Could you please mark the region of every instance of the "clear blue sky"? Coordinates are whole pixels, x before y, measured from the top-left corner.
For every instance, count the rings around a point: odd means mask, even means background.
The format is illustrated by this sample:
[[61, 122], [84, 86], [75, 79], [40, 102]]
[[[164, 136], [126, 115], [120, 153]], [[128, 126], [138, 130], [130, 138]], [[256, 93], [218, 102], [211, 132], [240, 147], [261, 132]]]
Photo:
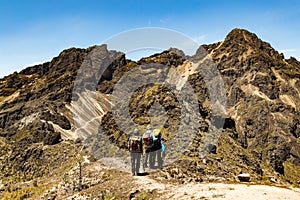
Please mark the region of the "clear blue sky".
[[259, 37], [268, 42], [275, 48], [287, 56], [293, 56], [300, 60], [300, 1], [296, 0], [279, 1], [275, 0], [229, 1], [202, 0], [177, 0], [151, 0], [147, 1], [139, 0], [108, 0], [104, 1], [88, 0], [28, 0], [24, 1], [10, 0], [0, 0], [0, 77], [22, 69], [31, 64], [49, 61], [64, 49], [72, 47], [86, 47], [101, 43], [110, 37], [120, 32], [135, 28], [148, 27], [162, 27], [176, 30], [195, 39], [199, 44], [210, 43], [223, 40], [227, 33], [232, 29], [236, 27], [244, 28], [256, 33]]

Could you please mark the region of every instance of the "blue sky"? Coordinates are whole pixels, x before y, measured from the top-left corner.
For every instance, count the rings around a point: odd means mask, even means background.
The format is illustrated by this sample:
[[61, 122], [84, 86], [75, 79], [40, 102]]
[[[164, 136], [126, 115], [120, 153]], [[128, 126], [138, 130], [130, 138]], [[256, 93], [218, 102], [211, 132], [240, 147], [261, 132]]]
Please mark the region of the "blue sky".
[[19, 71], [32, 64], [49, 61], [64, 49], [72, 47], [86, 47], [101, 43], [112, 36], [124, 31], [136, 28], [149, 27], [161, 27], [176, 30], [192, 38], [200, 44], [222, 41], [228, 32], [235, 27], [244, 28], [256, 33], [259, 37], [268, 42], [279, 51], [284, 53], [286, 57], [293, 56], [300, 60], [300, 1], [296, 0], [279, 1], [275, 0], [257, 1], [259, 0], [245, 1], [188, 0], [160, 0], [153, 0], [149, 1], [137, 0], [120, 1], [114, 0], [107, 1], [85, 0], [50, 0], [46, 1], [36, 0], [19, 1], [15, 0], [0, 0], [0, 78], [15, 71]]

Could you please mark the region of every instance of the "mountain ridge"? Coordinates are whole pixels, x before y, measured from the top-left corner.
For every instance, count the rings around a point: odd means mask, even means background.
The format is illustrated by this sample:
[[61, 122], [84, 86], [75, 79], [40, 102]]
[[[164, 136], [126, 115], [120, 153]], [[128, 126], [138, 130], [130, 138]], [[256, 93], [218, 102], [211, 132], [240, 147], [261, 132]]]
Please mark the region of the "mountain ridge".
[[[86, 49], [72, 48], [63, 51], [49, 62], [33, 66], [0, 79], [0, 129], [1, 153], [0, 166], [1, 172], [0, 179], [7, 183], [14, 178], [17, 171], [20, 179], [25, 181], [43, 177], [50, 173], [46, 166], [49, 161], [60, 174], [64, 173], [57, 160], [64, 166], [73, 165], [81, 147], [80, 138], [87, 143], [85, 154], [99, 159], [105, 151], [102, 144], [109, 141], [125, 150], [128, 134], [119, 129], [113, 117], [110, 97], [118, 81], [128, 72], [141, 66], [153, 63], [180, 71], [194, 90], [199, 106], [199, 118], [198, 131], [190, 146], [176, 162], [157, 172], [157, 176], [163, 177], [168, 175], [174, 167], [181, 171], [186, 179], [196, 180], [197, 177], [203, 179], [212, 176], [221, 177], [230, 181], [241, 171], [247, 171], [257, 181], [262, 181], [275, 176], [279, 183], [290, 183], [299, 186], [300, 152], [300, 117], [299, 112], [300, 104], [297, 100], [300, 96], [300, 62], [293, 58], [286, 59], [268, 43], [262, 41], [255, 34], [243, 29], [236, 28], [231, 31], [222, 42], [201, 46], [194, 57], [187, 57], [179, 50], [170, 49], [135, 62], [127, 59], [123, 53], [108, 50], [106, 45], [90, 47]], [[167, 139], [171, 140], [176, 134], [180, 119], [180, 106], [175, 94], [168, 88], [154, 84], [139, 88], [133, 95], [129, 105], [130, 114], [134, 122], [143, 127], [151, 122], [148, 112], [153, 105], [160, 104], [166, 111], [167, 119], [162, 129]], [[200, 72], [193, 65], [193, 60], [202, 60], [208, 57], [212, 59], [223, 80], [227, 100], [226, 107], [226, 116], [213, 116], [212, 103], [208, 93], [208, 86]], [[203, 149], [204, 138], [209, 134], [210, 127], [218, 120], [224, 121], [224, 125], [217, 128], [222, 133], [215, 145], [217, 149], [215, 154], [211, 152], [204, 156], [200, 153]], [[103, 62], [111, 63], [101, 76], [99, 71], [80, 69], [85, 61], [100, 55]], [[99, 137], [99, 133], [105, 135], [106, 139]], [[115, 150], [109, 149], [108, 155]], [[75, 86], [84, 89], [76, 90]], [[81, 72], [84, 76], [78, 76]]]

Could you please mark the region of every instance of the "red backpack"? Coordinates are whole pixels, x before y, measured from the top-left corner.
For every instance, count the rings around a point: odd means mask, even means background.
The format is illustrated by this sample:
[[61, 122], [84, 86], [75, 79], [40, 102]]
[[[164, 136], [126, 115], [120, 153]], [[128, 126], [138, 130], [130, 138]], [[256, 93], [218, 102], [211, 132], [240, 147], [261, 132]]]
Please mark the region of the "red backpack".
[[143, 138], [143, 143], [147, 146], [151, 146], [153, 142], [152, 137], [151, 139], [150, 134], [146, 134]]

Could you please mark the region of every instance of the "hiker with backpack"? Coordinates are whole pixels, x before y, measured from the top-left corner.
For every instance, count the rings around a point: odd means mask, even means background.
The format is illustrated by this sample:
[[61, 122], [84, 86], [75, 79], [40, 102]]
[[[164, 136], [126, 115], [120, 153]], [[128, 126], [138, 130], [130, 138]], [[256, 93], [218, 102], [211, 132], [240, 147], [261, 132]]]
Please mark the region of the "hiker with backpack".
[[154, 150], [154, 141], [155, 143], [157, 139], [154, 135], [151, 129], [151, 126], [149, 125], [148, 124], [147, 129], [143, 136], [143, 143], [145, 151], [144, 159], [144, 163], [143, 164], [144, 168], [149, 166], [147, 164], [148, 162], [148, 158], [149, 160], [149, 165], [153, 170], [155, 163], [155, 158], [156, 154]]
[[128, 141], [128, 148], [130, 152], [131, 162], [131, 170], [133, 175], [138, 175], [140, 166], [141, 156], [143, 152], [143, 148], [142, 139], [140, 136], [138, 129], [134, 129], [133, 133], [130, 137]]
[[162, 134], [160, 130], [161, 129], [155, 129], [154, 132], [154, 137], [158, 139], [154, 142], [153, 152], [154, 150], [155, 154], [155, 158], [157, 158], [158, 166], [158, 168], [162, 168], [163, 164], [162, 153], [162, 149], [163, 143], [162, 145], [163, 139]]

